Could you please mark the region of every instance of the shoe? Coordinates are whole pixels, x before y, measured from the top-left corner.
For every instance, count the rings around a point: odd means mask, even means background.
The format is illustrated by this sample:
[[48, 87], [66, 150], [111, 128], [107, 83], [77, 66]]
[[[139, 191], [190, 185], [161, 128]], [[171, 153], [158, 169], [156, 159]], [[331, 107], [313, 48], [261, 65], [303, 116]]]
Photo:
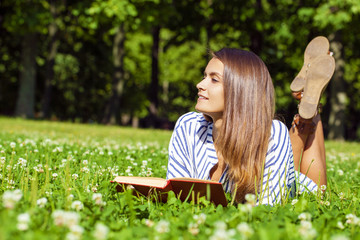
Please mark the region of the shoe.
[[328, 39], [322, 36], [318, 36], [310, 41], [305, 50], [304, 55], [304, 62], [303, 66], [298, 74], [292, 82], [290, 86], [291, 91], [296, 92], [302, 91], [305, 85], [305, 78], [309, 63], [317, 57], [323, 55], [325, 55], [329, 53], [329, 43]]
[[307, 73], [305, 77], [306, 81], [303, 92], [303, 95], [300, 101], [299, 108], [299, 114], [302, 118], [307, 119], [311, 119], [316, 115], [318, 108], [319, 101], [322, 93], [325, 89], [333, 74], [335, 69], [335, 61], [333, 57], [329, 55], [321, 55], [312, 61], [308, 68]]

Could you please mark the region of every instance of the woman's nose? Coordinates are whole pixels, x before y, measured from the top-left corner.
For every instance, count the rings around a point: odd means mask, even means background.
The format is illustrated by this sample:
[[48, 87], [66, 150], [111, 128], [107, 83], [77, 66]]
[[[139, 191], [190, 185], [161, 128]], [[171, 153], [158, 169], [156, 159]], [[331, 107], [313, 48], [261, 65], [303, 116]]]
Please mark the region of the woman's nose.
[[196, 86], [198, 90], [205, 90], [206, 89], [205, 86], [205, 81], [204, 83], [205, 79], [205, 78], [201, 80]]

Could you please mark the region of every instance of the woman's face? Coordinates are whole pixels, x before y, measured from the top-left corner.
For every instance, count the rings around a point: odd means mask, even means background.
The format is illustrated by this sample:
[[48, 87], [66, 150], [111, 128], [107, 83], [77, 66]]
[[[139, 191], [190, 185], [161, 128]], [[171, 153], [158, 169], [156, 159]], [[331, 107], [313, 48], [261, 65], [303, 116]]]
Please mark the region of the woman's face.
[[220, 60], [216, 58], [212, 58], [209, 62], [204, 72], [204, 76], [201, 82], [198, 83], [196, 87], [198, 88], [198, 95], [199, 97], [196, 104], [195, 109], [200, 112], [212, 118], [214, 122], [222, 117], [224, 109], [224, 93], [223, 84], [224, 64]]

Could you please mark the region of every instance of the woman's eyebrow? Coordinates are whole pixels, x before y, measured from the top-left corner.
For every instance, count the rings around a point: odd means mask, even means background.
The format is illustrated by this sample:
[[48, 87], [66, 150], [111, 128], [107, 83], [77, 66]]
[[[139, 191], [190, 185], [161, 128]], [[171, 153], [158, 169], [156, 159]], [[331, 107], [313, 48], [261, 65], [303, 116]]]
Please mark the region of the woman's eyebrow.
[[[214, 75], [218, 77], [222, 78], [222, 75], [220, 73], [216, 72], [210, 72], [209, 74], [210, 76], [214, 76]], [[207, 75], [205, 71], [204, 72], [205, 77]]]

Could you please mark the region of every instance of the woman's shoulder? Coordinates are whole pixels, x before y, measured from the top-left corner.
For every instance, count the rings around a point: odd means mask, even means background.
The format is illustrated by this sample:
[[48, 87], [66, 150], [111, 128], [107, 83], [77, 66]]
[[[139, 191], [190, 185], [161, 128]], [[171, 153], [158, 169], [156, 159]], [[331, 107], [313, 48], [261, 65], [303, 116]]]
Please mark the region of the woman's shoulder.
[[271, 136], [274, 136], [279, 135], [284, 136], [288, 135], [288, 130], [285, 124], [282, 122], [278, 120], [273, 120], [272, 123], [271, 132]]
[[270, 142], [275, 145], [274, 148], [277, 145], [281, 145], [286, 143], [291, 140], [290, 139], [287, 127], [286, 126], [284, 123], [278, 120], [273, 120], [272, 123], [270, 139]]
[[186, 126], [191, 124], [208, 125], [209, 122], [206, 120], [202, 113], [194, 112], [188, 112], [179, 117], [179, 118], [176, 123], [175, 128], [175, 129], [182, 126]]

